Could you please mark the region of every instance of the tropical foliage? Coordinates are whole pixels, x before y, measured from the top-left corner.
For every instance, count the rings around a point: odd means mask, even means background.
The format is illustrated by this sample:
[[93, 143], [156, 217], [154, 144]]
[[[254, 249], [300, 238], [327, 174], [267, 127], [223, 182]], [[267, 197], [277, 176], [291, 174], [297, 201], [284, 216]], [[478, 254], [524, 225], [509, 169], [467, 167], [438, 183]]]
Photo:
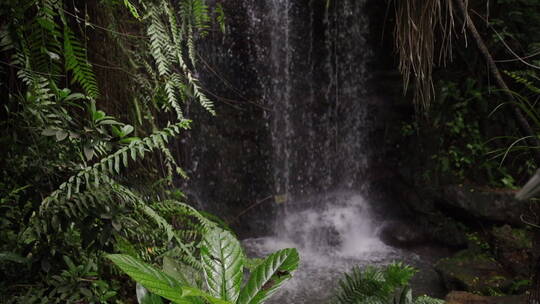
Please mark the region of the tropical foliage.
[[[148, 261], [154, 260], [159, 254], [175, 251], [187, 263], [196, 267], [201, 265], [194, 257], [193, 240], [201, 235], [209, 221], [178, 200], [184, 197], [174, 189], [176, 181], [186, 176], [174, 159], [167, 143], [190, 127], [191, 122], [183, 116], [182, 107], [193, 100], [214, 115], [212, 103], [203, 94], [192, 70], [196, 63], [195, 43], [214, 24], [209, 7], [201, 0], [132, 2], [128, 1], [107, 1], [87, 3], [83, 1], [13, 0], [0, 3], [1, 96], [3, 101], [0, 137], [1, 148], [0, 197], [1, 221], [0, 270], [5, 276], [0, 286], [0, 302], [32, 303], [37, 302], [57, 303], [85, 301], [106, 303], [116, 296], [120, 289], [116, 281], [107, 283], [99, 278], [119, 276], [102, 258], [103, 252], [126, 251]], [[96, 32], [119, 45], [109, 47], [130, 51], [123, 52], [123, 68], [131, 77], [124, 85], [133, 89], [130, 111], [118, 111], [116, 105], [119, 101], [110, 99], [109, 83], [103, 82], [95, 71], [95, 59], [89, 51]], [[131, 24], [147, 35], [132, 35], [121, 32], [117, 22], [107, 27], [94, 23], [99, 17], [126, 12], [131, 15]], [[91, 7], [98, 9], [96, 15], [91, 15]]]
[[[201, 241], [200, 250], [203, 272], [186, 271], [186, 265], [170, 259], [164, 260], [163, 271], [142, 262], [128, 255], [109, 255], [108, 258], [113, 261], [116, 265], [141, 285], [140, 289], [145, 295], [140, 297], [140, 303], [163, 303], [160, 298], [152, 295], [153, 294], [164, 298], [176, 303], [207, 303], [224, 304], [228, 303], [251, 304], [264, 303], [283, 283], [291, 278], [299, 263], [299, 256], [295, 249], [285, 249], [275, 252], [260, 262], [252, 271], [247, 283], [242, 287], [244, 274], [245, 256], [238, 240], [229, 232], [218, 227], [214, 227], [206, 233]], [[187, 277], [185, 273], [191, 273], [194, 277]], [[148, 289], [151, 293], [145, 292], [143, 288]]]
[[426, 162], [432, 163], [426, 174], [427, 178], [440, 177], [442, 184], [455, 179], [461, 181], [472, 180], [495, 187], [516, 188], [516, 184], [523, 184], [536, 168], [539, 159], [538, 136], [540, 131], [537, 118], [538, 106], [538, 49], [539, 1], [487, 1], [445, 0], [432, 2], [414, 1], [396, 1], [396, 22], [395, 41], [405, 82], [411, 86], [420, 120], [406, 124], [404, 130], [418, 130], [407, 135], [419, 135], [420, 144], [429, 158]]
[[343, 279], [340, 280], [340, 286], [335, 296], [333, 303], [338, 304], [402, 304], [443, 304], [443, 300], [436, 299], [425, 296], [421, 296], [413, 299], [412, 295], [412, 291], [409, 286], [409, 282], [416, 272], [415, 269], [402, 263], [392, 263], [383, 269], [369, 266], [362, 270], [357, 267], [353, 268], [351, 272], [345, 274]]

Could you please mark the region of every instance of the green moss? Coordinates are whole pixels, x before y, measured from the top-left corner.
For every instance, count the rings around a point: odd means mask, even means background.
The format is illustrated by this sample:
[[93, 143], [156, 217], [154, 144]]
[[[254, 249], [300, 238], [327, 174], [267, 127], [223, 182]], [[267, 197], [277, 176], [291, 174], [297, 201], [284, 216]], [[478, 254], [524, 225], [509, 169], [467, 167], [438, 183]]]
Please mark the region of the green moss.
[[435, 267], [437, 271], [441, 274], [447, 288], [454, 290], [463, 290], [483, 295], [492, 295], [496, 293], [501, 293], [507, 289], [511, 281], [502, 268], [489, 253], [485, 252], [480, 253], [474, 250], [462, 250], [452, 257], [443, 259], [438, 262]]
[[532, 234], [525, 229], [518, 228], [514, 228], [508, 225], [506, 225], [499, 227], [493, 227], [492, 233], [498, 245], [501, 246], [508, 247], [519, 250], [522, 249], [532, 249]]

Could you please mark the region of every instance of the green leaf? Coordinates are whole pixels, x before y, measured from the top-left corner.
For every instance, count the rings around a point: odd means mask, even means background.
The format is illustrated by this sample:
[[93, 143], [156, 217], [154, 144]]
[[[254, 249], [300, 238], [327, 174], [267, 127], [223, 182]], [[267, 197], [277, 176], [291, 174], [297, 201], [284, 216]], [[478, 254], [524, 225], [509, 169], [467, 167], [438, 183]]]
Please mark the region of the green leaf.
[[136, 285], [136, 290], [137, 300], [139, 304], [163, 304], [162, 298], [160, 296], [152, 294], [153, 293], [148, 292], [148, 290], [138, 283]]
[[198, 289], [184, 286], [177, 280], [161, 271], [128, 255], [113, 254], [106, 256], [134, 280], [142, 285], [151, 292], [155, 294], [179, 304], [195, 304], [199, 302], [192, 297], [201, 297], [209, 301], [214, 304], [232, 304], [229, 302], [217, 299]]
[[63, 100], [68, 101], [81, 99], [85, 99], [87, 97], [83, 94], [79, 93], [74, 93], [69, 95]]
[[128, 0], [124, 0], [124, 5], [128, 8], [134, 18], [135, 17], [137, 19], [141, 19], [141, 18], [135, 6]]
[[115, 170], [119, 175], [120, 171], [120, 157], [117, 153], [114, 157], [114, 168]]
[[122, 153], [122, 158], [124, 167], [128, 167], [128, 157], [127, 152], [125, 149]]
[[94, 155], [94, 151], [92, 146], [89, 142], [88, 144], [85, 144], [83, 148], [84, 154], [86, 158], [88, 161], [92, 159]]
[[128, 137], [126, 138], [122, 138], [122, 139], [118, 141], [123, 144], [129, 144], [133, 142], [140, 141], [140, 138], [138, 137]]
[[117, 127], [113, 125], [111, 126], [111, 130], [114, 136], [119, 137], [123, 137], [122, 134], [121, 130]]
[[58, 130], [55, 135], [56, 136], [56, 140], [59, 141], [63, 141], [66, 137], [67, 139], [67, 137], [69, 133], [64, 130]]
[[51, 128], [47, 128], [42, 131], [42, 135], [47, 136], [55, 136], [58, 130], [58, 129]]
[[197, 278], [199, 274], [198, 271], [187, 265], [182, 264], [176, 261], [172, 258], [164, 255], [163, 262], [163, 269], [165, 273], [178, 280], [184, 285], [193, 286], [197, 286]]
[[413, 303], [412, 298], [412, 290], [410, 287], [406, 286], [402, 291], [400, 296], [399, 303], [400, 304], [411, 304]]
[[297, 269], [299, 262], [299, 256], [296, 249], [283, 249], [272, 254], [265, 259], [252, 273], [248, 282], [241, 292], [237, 304], [255, 304], [262, 303], [272, 295], [283, 283], [291, 278], [293, 273]]
[[[123, 124], [119, 122], [111, 118], [112, 119], [107, 119], [99, 120], [98, 125], [121, 125]], [[101, 112], [100, 110], [99, 112]]]
[[133, 279], [155, 294], [170, 300], [176, 303], [184, 304], [189, 304], [194, 303], [190, 300], [185, 298], [182, 293], [182, 287], [178, 281], [159, 270], [149, 265], [139, 261], [130, 256], [126, 255], [113, 254], [106, 256], [123, 271]]
[[230, 232], [217, 228], [209, 231], [204, 237], [202, 244], [201, 255], [203, 263], [205, 276], [210, 293], [215, 296], [227, 301], [235, 303], [238, 298], [243, 274], [244, 256], [239, 242]]
[[200, 297], [205, 299], [211, 303], [214, 304], [232, 304], [232, 302], [227, 301], [213, 297], [202, 291], [196, 288], [188, 287], [184, 287], [183, 290], [183, 295], [187, 297]]
[[137, 155], [137, 151], [135, 147], [131, 147], [130, 145], [130, 149], [131, 159], [132, 157], [133, 161], [136, 161]]
[[130, 125], [127, 125], [123, 126], [121, 130], [122, 134], [122, 137], [124, 137], [128, 135], [134, 131], [134, 127]]
[[15, 253], [11, 252], [0, 252], [0, 263], [4, 261], [9, 261], [22, 264], [25, 264], [29, 262], [28, 258], [23, 257]]

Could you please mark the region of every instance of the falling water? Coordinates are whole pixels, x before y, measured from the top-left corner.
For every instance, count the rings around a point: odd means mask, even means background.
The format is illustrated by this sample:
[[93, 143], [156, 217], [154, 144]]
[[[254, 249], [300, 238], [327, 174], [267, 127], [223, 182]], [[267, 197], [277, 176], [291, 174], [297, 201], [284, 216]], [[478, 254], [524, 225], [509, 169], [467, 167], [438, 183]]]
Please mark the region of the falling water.
[[[369, 107], [373, 98], [369, 83], [372, 72], [370, 65], [374, 55], [367, 38], [370, 31], [366, 3], [377, 0], [233, 0], [224, 3], [237, 32], [213, 44], [208, 44], [206, 52], [210, 65], [219, 67], [236, 88], [234, 94], [222, 88], [230, 86], [207, 70], [203, 83], [214, 83], [214, 89], [222, 94], [243, 100], [252, 99], [249, 108], [227, 112], [228, 120], [212, 121], [202, 125], [201, 136], [192, 136], [194, 144], [186, 164], [201, 163], [200, 167], [192, 167], [189, 172], [192, 177], [191, 188], [210, 211], [219, 214], [227, 214], [228, 202], [242, 202], [244, 206], [256, 206], [261, 210], [242, 217], [242, 222], [249, 222], [247, 231], [258, 236], [243, 241], [249, 256], [261, 257], [281, 248], [294, 247], [299, 249], [303, 261], [294, 278], [269, 303], [326, 303], [341, 276], [355, 265], [384, 264], [399, 259], [419, 267], [427, 267], [417, 256], [388, 247], [378, 238], [381, 222], [372, 211], [378, 202], [372, 200], [366, 178], [371, 172], [370, 161], [379, 152], [371, 147], [375, 118]], [[271, 233], [264, 227], [273, 222]], [[273, 197], [272, 204], [262, 197]], [[259, 205], [251, 202], [265, 202]]]
[[368, 62], [372, 54], [365, 40], [369, 30], [364, 8], [366, 0], [342, 0], [327, 7], [321, 6], [322, 1], [310, 1], [308, 7], [292, 0], [270, 0], [263, 6], [254, 4], [249, 6], [250, 24], [257, 36], [266, 35], [265, 43], [258, 43], [256, 58], [261, 66], [266, 67], [259, 77], [265, 103], [272, 108], [271, 127], [275, 200], [279, 203], [280, 213], [275, 223], [274, 236], [245, 240], [245, 244], [251, 254], [259, 256], [280, 248], [295, 247], [300, 250], [303, 261], [302, 266], [296, 277], [273, 303], [315, 303], [327, 299], [338, 276], [355, 264], [382, 263], [397, 257], [391, 249], [383, 244], [377, 236], [378, 226], [372, 215], [369, 203], [365, 200], [366, 186], [362, 179], [368, 164], [368, 149], [366, 135], [369, 129], [367, 121], [367, 102]]

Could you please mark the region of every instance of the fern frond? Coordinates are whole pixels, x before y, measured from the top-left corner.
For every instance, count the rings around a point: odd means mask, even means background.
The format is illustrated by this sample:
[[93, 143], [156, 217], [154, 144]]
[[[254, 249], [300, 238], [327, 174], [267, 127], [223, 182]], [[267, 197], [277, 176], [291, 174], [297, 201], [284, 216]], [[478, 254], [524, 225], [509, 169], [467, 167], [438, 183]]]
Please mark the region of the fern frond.
[[164, 51], [166, 46], [170, 44], [169, 41], [167, 31], [161, 19], [161, 10], [157, 7], [153, 7], [150, 11], [149, 15], [150, 17], [150, 23], [147, 29], [147, 33], [150, 39], [150, 48], [151, 54], [156, 62], [158, 70], [160, 76], [165, 76], [169, 74], [171, 66], [172, 65], [169, 60]]
[[414, 268], [399, 262], [388, 265], [384, 270], [371, 267], [367, 267], [363, 271], [356, 267], [352, 269], [351, 273], [346, 273], [344, 277], [339, 283], [339, 289], [335, 297], [334, 303], [339, 304], [376, 303], [390, 303], [394, 300], [394, 296], [397, 290], [403, 289], [403, 295], [408, 295], [410, 290], [407, 287], [410, 280], [416, 271]]
[[68, 199], [75, 193], [79, 193], [81, 189], [80, 185], [84, 184], [88, 187], [98, 187], [102, 182], [109, 183], [113, 182], [109, 176], [113, 176], [120, 173], [121, 169], [129, 164], [130, 157], [134, 161], [144, 158], [146, 152], [152, 151], [160, 146], [168, 137], [178, 135], [182, 129], [187, 129], [191, 121], [185, 120], [156, 132], [145, 138], [131, 142], [129, 146], [124, 147], [102, 159], [91, 166], [88, 166], [80, 170], [77, 174], [73, 175], [56, 190], [43, 200], [40, 209], [42, 211], [47, 209], [51, 203], [56, 202], [62, 196]]
[[134, 18], [135, 17], [137, 19], [141, 19], [141, 18], [137, 9], [129, 0], [124, 0], [123, 2], [125, 7], [128, 8], [128, 9]]
[[416, 269], [412, 267], [401, 262], [394, 262], [387, 266], [384, 272], [385, 281], [393, 288], [402, 287], [406, 286], [417, 271]]
[[340, 290], [336, 297], [335, 303], [342, 304], [349, 304], [364, 303], [361, 301], [372, 301], [377, 300], [381, 303], [385, 302], [388, 296], [383, 272], [377, 269], [370, 267], [368, 267], [363, 271], [356, 267], [349, 273], [346, 273], [343, 279], [339, 282]]
[[200, 31], [203, 36], [207, 33], [208, 27], [209, 29], [211, 19], [209, 15], [209, 10], [204, 0], [185, 0], [185, 5], [184, 5], [186, 17], [190, 19], [191, 23], [196, 29]]
[[96, 99], [99, 97], [99, 93], [97, 81], [93, 72], [91, 64], [88, 61], [85, 47], [79, 42], [70, 28], [66, 24], [64, 27], [64, 47], [65, 65], [66, 71], [72, 71], [73, 81], [79, 83], [89, 97]]
[[225, 13], [223, 7], [220, 3], [218, 3], [215, 8], [215, 11], [217, 15], [216, 20], [219, 26], [222, 33], [225, 33], [226, 31], [226, 20]]
[[534, 82], [529, 79], [531, 79], [539, 81], [539, 79], [534, 75], [530, 75], [531, 71], [524, 72], [520, 71], [503, 71], [504, 73], [510, 77], [515, 81], [523, 85], [534, 94], [540, 94], [540, 87], [539, 87], [533, 83]]
[[[147, 18], [149, 22], [147, 33], [150, 39], [150, 52], [156, 64], [159, 76], [164, 78], [164, 89], [166, 93], [168, 103], [175, 111], [180, 120], [183, 116], [180, 105], [185, 95], [192, 95], [210, 114], [215, 115], [213, 104], [202, 91], [199, 83], [186, 63], [184, 59], [184, 55], [182, 51], [183, 43], [186, 42], [191, 63], [195, 65], [195, 48], [193, 36], [193, 25], [197, 23], [200, 28], [204, 28], [203, 24], [209, 23], [208, 9], [204, 2], [197, 0], [187, 0], [182, 7], [187, 8], [188, 12], [183, 11], [184, 20], [183, 27], [179, 26], [179, 21], [176, 16], [175, 11], [166, 1], [162, 6], [155, 5], [151, 7]], [[166, 25], [163, 20], [168, 20]], [[190, 94], [186, 94], [188, 90]]]

